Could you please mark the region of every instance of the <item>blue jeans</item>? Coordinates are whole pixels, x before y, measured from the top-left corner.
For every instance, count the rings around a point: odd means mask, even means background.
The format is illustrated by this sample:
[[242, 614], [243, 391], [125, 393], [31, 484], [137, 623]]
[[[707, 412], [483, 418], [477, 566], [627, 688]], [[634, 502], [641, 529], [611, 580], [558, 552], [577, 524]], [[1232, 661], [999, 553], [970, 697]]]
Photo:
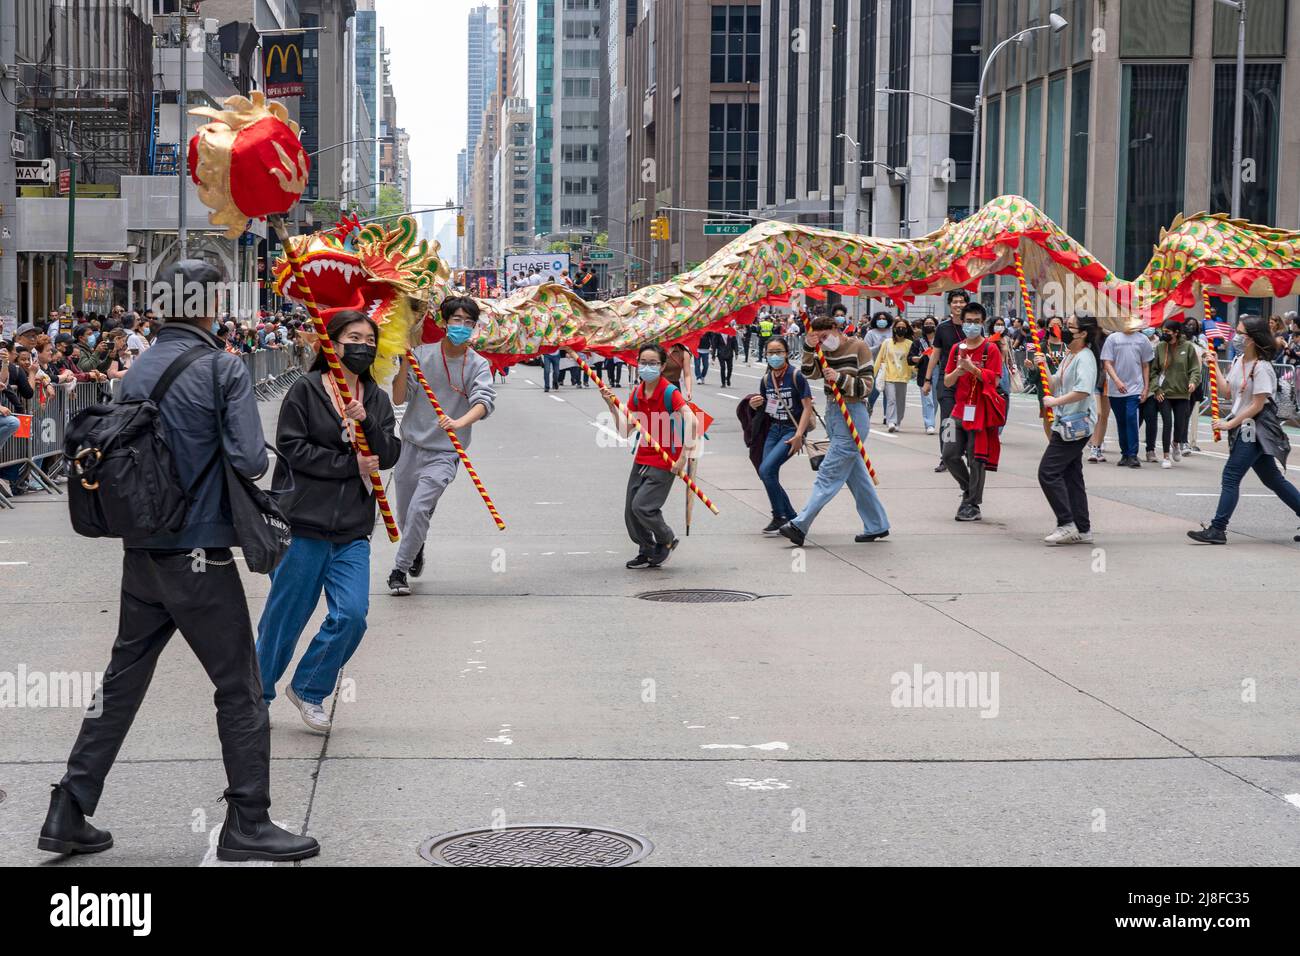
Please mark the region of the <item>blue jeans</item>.
[[1239, 488], [1242, 479], [1248, 471], [1254, 470], [1263, 485], [1275, 494], [1300, 517], [1300, 491], [1283, 476], [1274, 457], [1264, 452], [1259, 442], [1245, 440], [1238, 435], [1231, 443], [1230, 452], [1222, 474], [1220, 496], [1217, 510], [1211, 525], [1220, 530], [1226, 530], [1239, 500]]
[[320, 704], [334, 689], [340, 671], [358, 647], [366, 629], [370, 574], [370, 541], [364, 538], [342, 545], [294, 535], [289, 551], [271, 574], [272, 586], [259, 626], [256, 644], [264, 701], [274, 700], [276, 683], [287, 669], [298, 641], [324, 590], [329, 613], [298, 665], [290, 685], [303, 702]]
[[1138, 457], [1139, 395], [1126, 395], [1124, 396], [1108, 396], [1109, 404], [1116, 421], [1122, 457]]
[[694, 370], [696, 381], [703, 381], [708, 372], [710, 361], [709, 352], [702, 350], [694, 357]]
[[544, 388], [549, 389], [553, 387], [558, 387], [560, 383], [560, 377], [559, 366], [563, 356], [558, 352], [543, 355], [544, 383]]
[[936, 411], [936, 406], [935, 393], [933, 387], [930, 393], [922, 392], [922, 411], [925, 428], [929, 429], [935, 427]]
[[[877, 496], [868, 473], [837, 403], [832, 401], [827, 404], [825, 420], [830, 445], [817, 473], [808, 503], [792, 523], [806, 534], [823, 507], [847, 484], [853, 497], [866, 534], [876, 534], [889, 530], [888, 518]], [[861, 401], [847, 405], [854, 423], [862, 439], [866, 441], [870, 428], [869, 412]]]
[[765, 487], [769, 499], [772, 517], [787, 520], [793, 519], [796, 513], [787, 494], [780, 483], [779, 473], [781, 468], [789, 458], [789, 447], [785, 442], [795, 434], [795, 426], [782, 422], [773, 422], [768, 431], [759, 471], [759, 475]]

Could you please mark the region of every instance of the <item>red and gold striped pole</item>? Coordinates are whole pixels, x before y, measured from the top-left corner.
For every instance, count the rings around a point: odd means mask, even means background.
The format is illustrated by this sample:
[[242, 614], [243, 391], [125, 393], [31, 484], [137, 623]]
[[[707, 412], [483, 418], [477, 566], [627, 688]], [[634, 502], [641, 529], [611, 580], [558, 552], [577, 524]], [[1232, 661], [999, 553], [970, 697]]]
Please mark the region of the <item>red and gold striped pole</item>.
[[[1043, 397], [1051, 397], [1050, 379], [1042, 347], [1042, 333], [1038, 327], [1024, 271], [1022, 258], [1020, 252], [1015, 252], [1015, 267], [1026, 319], [1030, 330], [1036, 363], [1040, 377], [1040, 389]], [[1051, 409], [1044, 406], [1046, 420], [1051, 423], [1054, 417]]]
[[[843, 417], [874, 485], [879, 486], [879, 480], [870, 460], [864, 444], [848, 410], [846, 402], [837, 384], [829, 381], [827, 383], [841, 411]], [[823, 350], [818, 343], [815, 354], [825, 376], [828, 366]]]
[[[446, 429], [447, 434], [457, 453], [467, 473], [491, 515], [499, 530], [504, 531], [506, 526], [472, 464], [461, 442], [453, 429]], [[406, 353], [406, 359], [430, 402], [436, 415], [440, 417], [445, 414], [425, 376], [412, 350], [408, 349]]]
[[[346, 405], [352, 401], [352, 396], [346, 383], [341, 364], [329, 338], [326, 326], [320, 315], [320, 306], [316, 303], [282, 217], [274, 216], [269, 219], [279, 237], [295, 281], [299, 296], [311, 319], [323, 354], [342, 401]], [[399, 531], [386, 496], [379, 473], [375, 471], [369, 475], [375, 498], [391, 542], [399, 540]], [[364, 430], [358, 426], [355, 430], [354, 447], [359, 454], [369, 457], [373, 454], [364, 435]]]
[[[627, 420], [646, 440], [671, 468], [675, 463], [666, 450], [636, 420], [632, 413], [618, 398], [611, 393], [614, 403]], [[713, 514], [718, 514], [719, 510], [715, 505], [687, 472], [677, 475]], [[588, 364], [575, 352], [569, 352], [570, 356], [574, 359], [587, 376], [600, 388], [604, 385]]]
[[[1211, 421], [1217, 421], [1220, 416], [1218, 397], [1218, 372], [1217, 351], [1207, 333], [1207, 344], [1208, 348], [1207, 363], [1209, 374], [1209, 385], [1211, 404]], [[1204, 305], [1206, 328], [1208, 333], [1209, 324], [1214, 321], [1214, 310], [1208, 292], [1204, 292]], [[1213, 428], [1212, 433], [1213, 441], [1217, 443], [1221, 440], [1221, 432]]]

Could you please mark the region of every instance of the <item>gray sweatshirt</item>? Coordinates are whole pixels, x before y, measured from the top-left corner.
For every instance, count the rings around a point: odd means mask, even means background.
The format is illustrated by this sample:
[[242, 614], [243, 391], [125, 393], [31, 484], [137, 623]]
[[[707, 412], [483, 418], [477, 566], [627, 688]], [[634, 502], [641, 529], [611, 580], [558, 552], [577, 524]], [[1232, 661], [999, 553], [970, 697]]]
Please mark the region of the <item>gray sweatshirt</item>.
[[[443, 357], [442, 342], [418, 346], [414, 351], [417, 360], [444, 413], [453, 419], [462, 418], [474, 404], [484, 404], [488, 416], [493, 413], [496, 395], [488, 361], [470, 348], [462, 358]], [[455, 451], [448, 435], [437, 423], [437, 416], [415, 374], [411, 371], [408, 375], [406, 408], [401, 425], [401, 439], [426, 449]], [[457, 436], [464, 448], [470, 447], [472, 426], [457, 430]]]

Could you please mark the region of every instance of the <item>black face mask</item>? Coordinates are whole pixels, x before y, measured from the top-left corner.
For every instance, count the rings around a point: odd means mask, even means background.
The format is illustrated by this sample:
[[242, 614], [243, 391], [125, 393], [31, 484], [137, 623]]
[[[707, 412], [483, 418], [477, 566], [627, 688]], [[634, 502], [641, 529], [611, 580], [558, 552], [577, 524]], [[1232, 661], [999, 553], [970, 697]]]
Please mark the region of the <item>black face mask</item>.
[[1173, 334], [1169, 332], [1161, 332], [1159, 336], [1162, 341], [1167, 343], [1173, 341]]
[[341, 359], [343, 365], [354, 374], [359, 375], [363, 374], [373, 365], [377, 350], [375, 346], [354, 343], [344, 344]]

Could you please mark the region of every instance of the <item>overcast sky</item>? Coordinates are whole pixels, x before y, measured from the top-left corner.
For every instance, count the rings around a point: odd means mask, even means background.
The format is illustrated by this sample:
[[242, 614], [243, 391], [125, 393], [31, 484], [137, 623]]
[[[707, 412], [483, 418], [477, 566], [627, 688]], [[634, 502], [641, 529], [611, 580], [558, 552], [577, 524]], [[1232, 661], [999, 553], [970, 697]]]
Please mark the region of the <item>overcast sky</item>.
[[[390, 55], [393, 85], [397, 99], [398, 123], [411, 135], [412, 198], [417, 206], [440, 204], [456, 196], [457, 154], [465, 147], [467, 100], [467, 26], [469, 10], [482, 5], [482, 0], [378, 0], [376, 7]], [[535, 88], [535, 34], [536, 0], [527, 0], [527, 96], [533, 101]], [[445, 220], [440, 214], [435, 228], [440, 228]]]

